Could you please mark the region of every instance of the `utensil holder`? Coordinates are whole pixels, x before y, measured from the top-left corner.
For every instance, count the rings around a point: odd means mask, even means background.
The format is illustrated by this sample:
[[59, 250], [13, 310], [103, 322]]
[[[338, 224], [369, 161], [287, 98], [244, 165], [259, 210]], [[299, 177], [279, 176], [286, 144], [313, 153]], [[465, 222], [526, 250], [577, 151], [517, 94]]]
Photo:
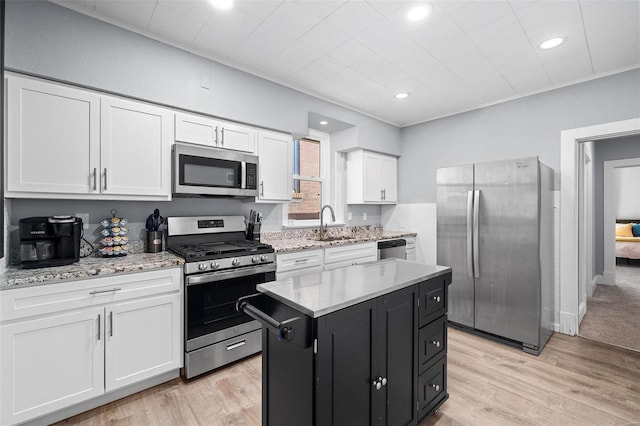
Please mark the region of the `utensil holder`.
[[162, 251], [162, 247], [163, 231], [147, 231], [147, 253], [157, 253]]

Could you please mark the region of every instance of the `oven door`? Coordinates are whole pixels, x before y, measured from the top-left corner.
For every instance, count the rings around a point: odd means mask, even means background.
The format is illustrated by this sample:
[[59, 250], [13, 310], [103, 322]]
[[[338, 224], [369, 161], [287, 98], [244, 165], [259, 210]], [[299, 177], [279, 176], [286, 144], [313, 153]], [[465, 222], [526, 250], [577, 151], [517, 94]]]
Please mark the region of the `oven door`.
[[241, 297], [256, 293], [256, 285], [275, 280], [275, 264], [267, 264], [216, 272], [191, 275], [185, 278], [186, 286], [185, 329], [186, 345], [186, 351], [190, 351], [260, 328], [260, 324], [245, 314], [237, 312], [235, 308], [236, 301]]
[[241, 153], [213, 148], [182, 144], [174, 144], [173, 191], [176, 195], [212, 195], [235, 196], [257, 196], [257, 157]]

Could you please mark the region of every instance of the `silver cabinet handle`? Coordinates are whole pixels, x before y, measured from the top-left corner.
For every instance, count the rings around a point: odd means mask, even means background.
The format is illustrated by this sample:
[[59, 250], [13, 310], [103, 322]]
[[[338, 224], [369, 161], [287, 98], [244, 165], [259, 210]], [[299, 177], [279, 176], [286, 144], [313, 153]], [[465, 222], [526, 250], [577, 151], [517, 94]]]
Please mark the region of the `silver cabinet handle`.
[[217, 147], [218, 143], [218, 126], [216, 126], [214, 131], [215, 133], [215, 140], [214, 142]]
[[433, 296], [433, 300], [436, 302], [440, 302], [441, 301], [441, 297], [439, 296]]
[[264, 183], [265, 182], [261, 181], [260, 186], [260, 196], [264, 196]]
[[96, 191], [97, 189], [97, 168], [94, 168], [93, 171], [92, 175], [93, 179], [93, 191]]
[[440, 341], [433, 340], [431, 343], [433, 343], [431, 344], [439, 348], [441, 345]]
[[119, 291], [121, 291], [121, 288], [112, 288], [114, 289], [105, 290], [93, 291], [88, 294], [93, 295], [107, 293], [113, 293]]
[[227, 352], [228, 351], [244, 346], [246, 344], [246, 340], [243, 340], [229, 345], [226, 347]]
[[101, 314], [98, 314], [98, 341], [102, 340], [101, 339]]
[[376, 390], [380, 390], [382, 388], [382, 384], [380, 378], [374, 380], [372, 384]]
[[382, 200], [384, 199], [383, 195], [383, 191], [381, 188], [380, 193], [380, 199]]
[[382, 200], [386, 200], [386, 189], [383, 189], [382, 192]]
[[106, 192], [107, 188], [107, 168], [104, 168], [104, 189]]
[[224, 143], [224, 129], [225, 131], [224, 126], [221, 130], [221, 144], [223, 147]]
[[297, 259], [296, 258], [295, 263], [305, 263], [310, 261], [311, 260], [307, 258], [305, 259]]
[[110, 312], [109, 319], [110, 317], [110, 337], [113, 337], [114, 331], [113, 312]]
[[388, 381], [387, 382], [387, 378], [382, 378], [382, 381], [381, 382], [383, 386], [386, 386]]
[[441, 391], [440, 390], [440, 385], [436, 384], [433, 384], [431, 385], [433, 389], [437, 392]]

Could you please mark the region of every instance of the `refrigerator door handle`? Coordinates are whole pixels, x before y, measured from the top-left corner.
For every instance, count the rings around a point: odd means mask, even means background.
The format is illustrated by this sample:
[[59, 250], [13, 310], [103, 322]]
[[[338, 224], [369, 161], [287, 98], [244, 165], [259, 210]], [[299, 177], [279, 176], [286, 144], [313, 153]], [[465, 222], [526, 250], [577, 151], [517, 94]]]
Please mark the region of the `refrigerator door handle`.
[[473, 277], [473, 240], [472, 236], [473, 224], [473, 191], [468, 191], [467, 204], [467, 266], [467, 270], [468, 276]]
[[480, 194], [480, 190], [474, 190], [473, 217], [473, 266], [474, 274], [475, 278], [480, 278], [479, 263], [479, 214]]

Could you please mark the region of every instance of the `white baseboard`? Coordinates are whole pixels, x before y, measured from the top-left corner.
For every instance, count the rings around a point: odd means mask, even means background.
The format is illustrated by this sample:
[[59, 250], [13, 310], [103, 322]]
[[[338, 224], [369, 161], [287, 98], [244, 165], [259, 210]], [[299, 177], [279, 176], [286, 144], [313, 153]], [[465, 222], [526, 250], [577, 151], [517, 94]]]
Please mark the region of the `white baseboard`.
[[615, 285], [615, 272], [609, 271], [604, 271], [601, 284], [611, 285]]
[[577, 327], [578, 323], [576, 314], [568, 312], [562, 311], [560, 313], [560, 323], [559, 332], [565, 334], [572, 336], [576, 335]]

